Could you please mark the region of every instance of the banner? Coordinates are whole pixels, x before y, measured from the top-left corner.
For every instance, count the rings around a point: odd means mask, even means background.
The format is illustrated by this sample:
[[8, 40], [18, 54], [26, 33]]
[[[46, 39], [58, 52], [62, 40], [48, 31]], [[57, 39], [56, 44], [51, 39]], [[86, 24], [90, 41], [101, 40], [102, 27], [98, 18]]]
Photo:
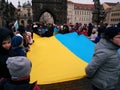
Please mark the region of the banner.
[[18, 23], [17, 19], [14, 24], [15, 32], [16, 32], [19, 26]]

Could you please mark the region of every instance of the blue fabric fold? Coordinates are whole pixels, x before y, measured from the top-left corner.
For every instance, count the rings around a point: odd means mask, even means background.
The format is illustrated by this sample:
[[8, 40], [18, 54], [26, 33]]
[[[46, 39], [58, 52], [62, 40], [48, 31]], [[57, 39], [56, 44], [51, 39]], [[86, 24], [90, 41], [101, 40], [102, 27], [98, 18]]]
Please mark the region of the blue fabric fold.
[[58, 34], [55, 36], [57, 39], [58, 40], [66, 47], [68, 48], [66, 49], [68, 49], [78, 57], [88, 63], [92, 60], [92, 58], [94, 51], [95, 43], [94, 43], [87, 38], [87, 37], [83, 35], [79, 35], [75, 32], [71, 33], [65, 34]]

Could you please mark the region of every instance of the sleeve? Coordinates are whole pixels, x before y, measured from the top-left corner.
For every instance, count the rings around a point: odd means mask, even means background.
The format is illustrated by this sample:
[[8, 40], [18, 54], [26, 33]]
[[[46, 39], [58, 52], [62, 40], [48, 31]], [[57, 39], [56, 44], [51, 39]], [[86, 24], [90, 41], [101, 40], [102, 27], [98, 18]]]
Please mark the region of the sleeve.
[[108, 56], [106, 51], [104, 50], [100, 50], [96, 52], [95, 53], [93, 56], [92, 60], [85, 69], [85, 70], [87, 77], [92, 78], [100, 67], [106, 62]]

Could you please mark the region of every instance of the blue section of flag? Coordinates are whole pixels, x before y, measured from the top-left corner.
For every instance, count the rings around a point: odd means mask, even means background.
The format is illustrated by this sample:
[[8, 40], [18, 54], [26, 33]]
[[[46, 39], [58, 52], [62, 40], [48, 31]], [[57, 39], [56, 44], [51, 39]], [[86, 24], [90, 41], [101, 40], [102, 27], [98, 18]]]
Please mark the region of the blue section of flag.
[[43, 28], [42, 31], [42, 33], [45, 33], [46, 31], [47, 30]]
[[58, 31], [58, 30], [55, 26], [54, 28], [54, 33], [57, 33]]
[[83, 60], [88, 63], [92, 60], [92, 58], [94, 51], [95, 44], [86, 37], [87, 36], [81, 35], [77, 35], [77, 33], [75, 32], [71, 33], [65, 34], [57, 34], [55, 37], [65, 46], [72, 52], [77, 56]]
[[16, 32], [18, 28], [19, 27], [18, 22], [19, 21], [15, 21], [14, 26]]

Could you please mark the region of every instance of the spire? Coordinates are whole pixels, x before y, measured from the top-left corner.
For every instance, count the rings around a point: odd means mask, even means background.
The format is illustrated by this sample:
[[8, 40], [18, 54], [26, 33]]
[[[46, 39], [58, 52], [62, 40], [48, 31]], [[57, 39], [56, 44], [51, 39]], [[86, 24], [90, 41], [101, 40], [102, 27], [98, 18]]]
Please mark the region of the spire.
[[29, 0], [27, 1], [27, 5], [31, 6], [31, 4]]
[[20, 2], [19, 0], [18, 3], [18, 7], [21, 7]]

